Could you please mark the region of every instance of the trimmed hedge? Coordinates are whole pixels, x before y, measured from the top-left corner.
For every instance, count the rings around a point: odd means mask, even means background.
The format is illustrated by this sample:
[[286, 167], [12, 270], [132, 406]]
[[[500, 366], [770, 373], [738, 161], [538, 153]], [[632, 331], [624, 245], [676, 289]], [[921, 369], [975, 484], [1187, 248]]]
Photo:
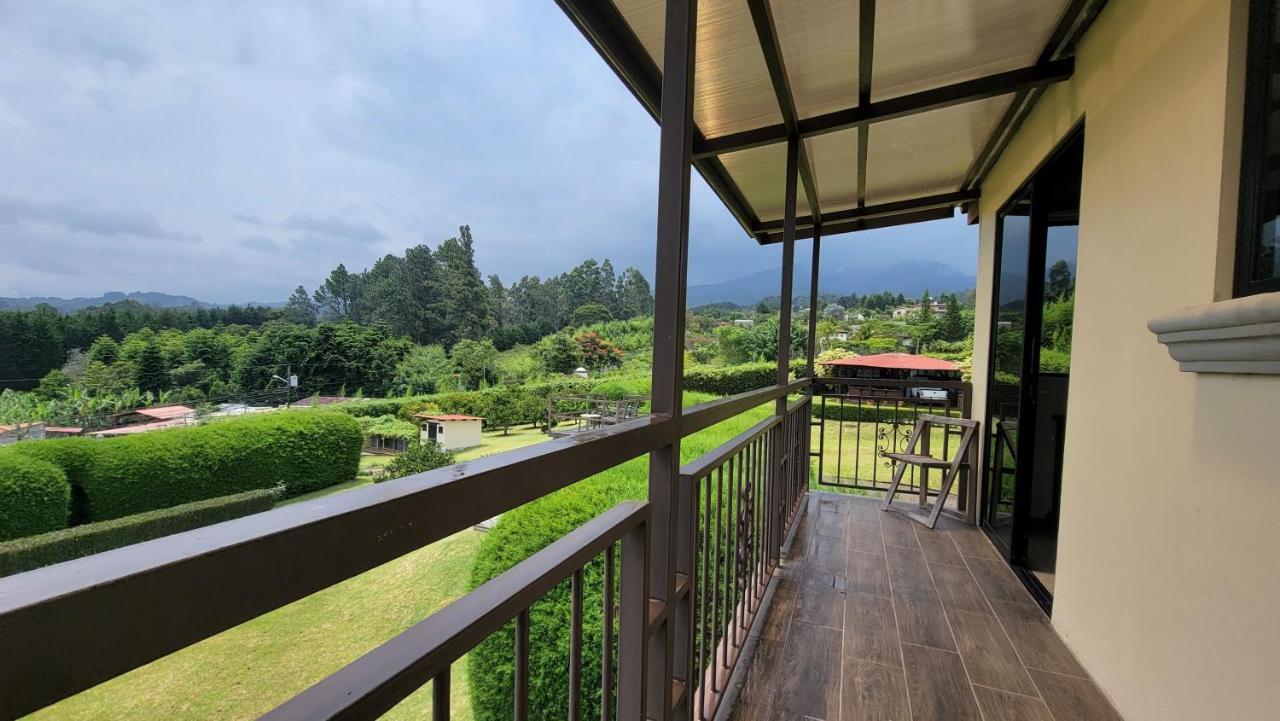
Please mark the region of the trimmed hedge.
[[[485, 537], [473, 563], [470, 586], [473, 590], [621, 501], [645, 498], [647, 491], [647, 457], [639, 457], [505, 513]], [[571, 592], [567, 579], [530, 606], [530, 707], [544, 710], [544, 718], [564, 718], [567, 714]], [[514, 627], [509, 623], [472, 649], [468, 669], [473, 714], [476, 721], [497, 721], [511, 718]], [[584, 567], [582, 709], [599, 708], [602, 623], [603, 560], [600, 556]], [[769, 414], [771, 405], [736, 417], [686, 438], [681, 447], [682, 461], [687, 462], [705, 454]], [[685, 395], [685, 405], [711, 400], [708, 396]]]
[[74, 526], [91, 521], [84, 493], [84, 481], [94, 461], [94, 453], [101, 441], [84, 437], [63, 438], [38, 441], [27, 441], [13, 445], [12, 452], [53, 464], [64, 472], [71, 488], [70, 515], [57, 529], [69, 525]]
[[[407, 420], [415, 413], [428, 408], [436, 412], [488, 416], [494, 399], [502, 389], [496, 387], [474, 391], [460, 391], [379, 399], [369, 399], [342, 404], [335, 409], [353, 416], [360, 417], [392, 415]], [[583, 379], [573, 378], [539, 383], [521, 384], [518, 388], [527, 401], [520, 404], [520, 411], [514, 423], [534, 423], [545, 418], [546, 401], [549, 396], [588, 393], [601, 381], [594, 379]]]
[[363, 436], [356, 420], [345, 414], [321, 411], [297, 410], [243, 416], [198, 426], [173, 429], [104, 440], [96, 445], [92, 462], [82, 482], [90, 519], [100, 521], [239, 492], [283, 486], [285, 496], [293, 496], [351, 480], [357, 473]]
[[71, 486], [64, 471], [52, 463], [13, 452], [12, 448], [0, 452], [0, 541], [66, 527], [71, 495]]
[[254, 490], [248, 492], [204, 500], [182, 505], [59, 530], [0, 543], [0, 576], [6, 576], [237, 518], [270, 509], [278, 495], [277, 490]]
[[[725, 366], [693, 366], [684, 371], [684, 388], [689, 391], [707, 393], [719, 396], [727, 396], [775, 385], [777, 378], [777, 364], [773, 362], [759, 362]], [[801, 374], [806, 364], [805, 359], [795, 359], [790, 362], [790, 376], [794, 378]]]

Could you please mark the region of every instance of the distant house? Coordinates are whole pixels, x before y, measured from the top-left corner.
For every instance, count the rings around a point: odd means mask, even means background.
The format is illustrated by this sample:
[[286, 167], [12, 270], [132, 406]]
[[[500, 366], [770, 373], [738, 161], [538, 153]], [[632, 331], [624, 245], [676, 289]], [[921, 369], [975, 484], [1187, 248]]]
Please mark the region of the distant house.
[[0, 425], [0, 446], [10, 445], [21, 440], [38, 440], [46, 438], [47, 428], [43, 422], [24, 423]]
[[45, 438], [56, 438], [82, 435], [85, 430], [81, 427], [45, 426]]
[[732, 321], [734, 325], [741, 328], [753, 328], [755, 321], [752, 319], [736, 319]]
[[[962, 369], [956, 363], [928, 356], [899, 353], [879, 354], [838, 359], [822, 362], [829, 375], [838, 378], [853, 378], [867, 380], [962, 381]], [[849, 395], [900, 398], [915, 398], [929, 401], [956, 400], [955, 390], [914, 386], [905, 389], [894, 386], [878, 387], [871, 385], [849, 388]]]
[[[894, 320], [904, 320], [919, 313], [921, 309], [921, 304], [913, 304], [911, 305], [903, 306], [892, 309], [891, 313]], [[947, 309], [946, 305], [938, 302], [932, 302], [929, 307], [930, 312], [936, 317], [944, 315]]]
[[196, 413], [195, 409], [182, 405], [170, 405], [136, 409], [118, 414], [114, 418], [114, 423], [116, 427], [144, 424], [150, 425], [157, 422], [193, 420]]
[[468, 448], [480, 445], [482, 441], [481, 431], [484, 417], [456, 414], [417, 414], [413, 416], [419, 420], [421, 442], [435, 442], [447, 450], [454, 450]]

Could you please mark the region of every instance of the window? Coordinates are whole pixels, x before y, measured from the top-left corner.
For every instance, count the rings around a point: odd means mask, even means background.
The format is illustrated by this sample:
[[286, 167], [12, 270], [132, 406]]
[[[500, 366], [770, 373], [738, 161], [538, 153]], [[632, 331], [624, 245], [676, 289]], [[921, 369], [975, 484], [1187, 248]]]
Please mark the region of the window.
[[1250, 5], [1242, 168], [1240, 192], [1240, 213], [1234, 295], [1241, 296], [1280, 290], [1280, 26], [1280, 0], [1251, 0]]

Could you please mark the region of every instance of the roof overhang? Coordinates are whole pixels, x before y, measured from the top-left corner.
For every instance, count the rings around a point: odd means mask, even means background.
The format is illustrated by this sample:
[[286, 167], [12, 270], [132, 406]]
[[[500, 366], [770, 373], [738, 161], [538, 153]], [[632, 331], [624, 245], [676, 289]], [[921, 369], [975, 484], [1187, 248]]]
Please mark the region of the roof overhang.
[[[956, 208], [976, 202], [983, 178], [1046, 87], [1072, 76], [1075, 45], [1107, 0], [812, 0], [772, 3], [768, 0], [699, 0], [694, 83], [693, 164], [748, 234], [762, 244], [781, 240], [787, 139], [799, 138], [798, 174], [808, 214], [797, 218], [797, 237], [811, 237], [817, 227], [826, 235], [950, 217]], [[660, 107], [665, 0], [556, 0], [561, 7], [656, 121]]]

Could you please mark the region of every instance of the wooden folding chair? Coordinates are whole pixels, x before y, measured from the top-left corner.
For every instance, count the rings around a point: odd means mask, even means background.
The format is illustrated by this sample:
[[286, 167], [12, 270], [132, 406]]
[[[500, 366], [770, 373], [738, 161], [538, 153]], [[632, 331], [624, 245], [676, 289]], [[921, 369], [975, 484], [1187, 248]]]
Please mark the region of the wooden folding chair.
[[[882, 510], [901, 510], [891, 506], [893, 499], [899, 488], [903, 476], [908, 466], [920, 469], [919, 495], [922, 509], [927, 503], [929, 470], [934, 468], [945, 469], [941, 488], [931, 510], [927, 515], [905, 511], [899, 512], [928, 527], [933, 529], [944, 506], [954, 481], [969, 455], [979, 425], [979, 421], [928, 414], [923, 414], [918, 417], [908, 442], [908, 449], [905, 453], [889, 452], [883, 454], [894, 462], [894, 472], [890, 486], [882, 504]], [[949, 460], [929, 455], [929, 435], [935, 425], [963, 427], [963, 431], [953, 458]], [[925, 444], [921, 452], [916, 452], [923, 437]]]

